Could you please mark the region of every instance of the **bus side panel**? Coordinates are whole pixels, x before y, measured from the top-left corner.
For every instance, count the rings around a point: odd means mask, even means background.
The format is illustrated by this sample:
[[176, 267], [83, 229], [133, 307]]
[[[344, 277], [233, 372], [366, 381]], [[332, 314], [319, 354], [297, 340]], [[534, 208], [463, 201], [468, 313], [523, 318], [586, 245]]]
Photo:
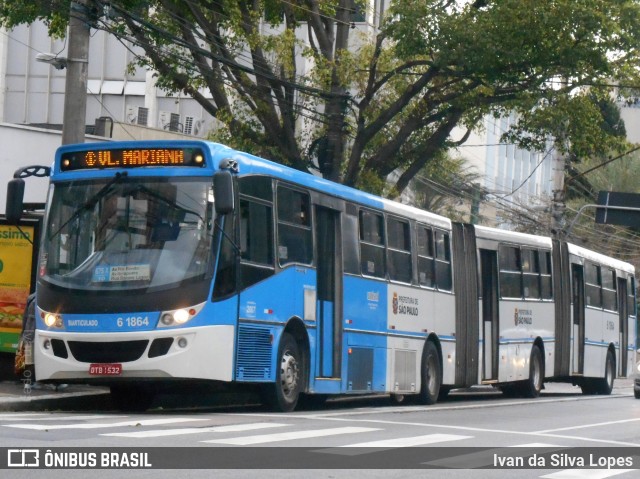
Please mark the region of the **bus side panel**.
[[344, 279], [345, 302], [344, 300], [345, 342], [344, 360], [342, 369], [343, 391], [350, 392], [387, 391], [387, 340], [386, 336], [387, 296], [387, 286], [384, 282], [348, 275]]
[[[277, 368], [276, 359], [278, 344], [285, 325], [292, 317], [304, 318], [304, 291], [308, 289], [315, 290], [315, 273], [311, 268], [295, 265], [286, 268], [274, 275], [242, 291], [240, 295], [239, 312], [239, 335], [244, 334], [248, 335], [246, 344], [239, 341], [236, 357], [236, 380], [254, 382], [275, 381]], [[311, 351], [309, 351], [311, 361], [310, 368], [316, 367], [313, 361], [315, 340], [309, 340]], [[310, 320], [309, 325], [314, 326]]]
[[455, 299], [452, 294], [429, 289], [422, 289], [394, 284], [389, 284], [387, 295], [387, 328], [389, 335], [387, 346], [388, 350], [387, 367], [387, 381], [391, 392], [418, 392], [421, 386], [420, 379], [424, 341], [427, 336], [432, 333], [451, 340], [441, 344], [443, 351], [443, 384], [452, 384], [455, 379], [455, 371], [452, 365], [455, 364], [454, 321]]
[[554, 306], [553, 302], [500, 300], [500, 317], [505, 319], [500, 323], [500, 361], [499, 382], [521, 381], [529, 378], [529, 361], [534, 340], [539, 337], [543, 340], [545, 367], [545, 377], [553, 376], [554, 362]]
[[600, 309], [586, 307], [585, 310], [585, 323], [584, 370], [583, 375], [586, 377], [604, 377], [605, 361], [608, 343], [604, 342], [605, 313]]

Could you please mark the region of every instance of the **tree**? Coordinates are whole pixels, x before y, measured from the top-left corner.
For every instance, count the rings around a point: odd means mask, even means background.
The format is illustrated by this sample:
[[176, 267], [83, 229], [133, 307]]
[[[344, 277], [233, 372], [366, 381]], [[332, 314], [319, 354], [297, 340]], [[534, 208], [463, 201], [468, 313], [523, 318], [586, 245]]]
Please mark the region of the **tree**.
[[[507, 136], [522, 146], [540, 149], [560, 125], [578, 158], [619, 147], [617, 139], [601, 129], [600, 111], [586, 92], [586, 87], [604, 97], [614, 82], [638, 84], [640, 33], [640, 2], [636, 0], [494, 0], [479, 1], [443, 0], [393, 0], [377, 29], [354, 23], [355, 17], [373, 3], [362, 0], [94, 0], [95, 25], [142, 48], [139, 63], [158, 71], [160, 87], [189, 94], [226, 126], [216, 137], [232, 145], [303, 170], [317, 169], [326, 178], [366, 189], [387, 179], [392, 171], [400, 172], [391, 191], [399, 195], [417, 173], [451, 146], [450, 134], [455, 127], [474, 128], [485, 115], [517, 111], [522, 119]], [[70, 0], [38, 0], [27, 2], [0, 0], [0, 22], [7, 27], [40, 19], [48, 20], [52, 34], [63, 34]], [[405, 154], [415, 144], [420, 144], [420, 154]]]

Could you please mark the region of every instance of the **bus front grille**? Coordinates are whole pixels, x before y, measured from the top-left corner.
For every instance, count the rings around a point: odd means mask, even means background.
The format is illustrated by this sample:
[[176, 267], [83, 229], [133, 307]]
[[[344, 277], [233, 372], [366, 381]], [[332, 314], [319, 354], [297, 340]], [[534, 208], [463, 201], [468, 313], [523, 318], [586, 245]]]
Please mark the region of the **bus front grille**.
[[146, 349], [148, 344], [148, 340], [132, 340], [133, 341], [97, 342], [68, 341], [68, 345], [72, 355], [77, 361], [89, 363], [120, 363], [134, 361], [140, 358]]

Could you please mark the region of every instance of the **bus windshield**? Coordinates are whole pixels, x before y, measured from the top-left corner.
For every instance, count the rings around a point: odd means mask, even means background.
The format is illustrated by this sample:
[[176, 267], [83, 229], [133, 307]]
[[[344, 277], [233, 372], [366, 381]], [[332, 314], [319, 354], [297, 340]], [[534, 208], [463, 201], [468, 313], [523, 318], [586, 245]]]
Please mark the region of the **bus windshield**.
[[110, 178], [54, 184], [51, 196], [42, 252], [40, 256], [40, 279], [64, 287], [97, 290], [163, 289], [187, 280], [201, 280], [211, 274], [212, 256], [212, 240], [214, 216], [212, 184], [208, 179], [164, 178], [131, 178], [124, 175], [118, 175]]

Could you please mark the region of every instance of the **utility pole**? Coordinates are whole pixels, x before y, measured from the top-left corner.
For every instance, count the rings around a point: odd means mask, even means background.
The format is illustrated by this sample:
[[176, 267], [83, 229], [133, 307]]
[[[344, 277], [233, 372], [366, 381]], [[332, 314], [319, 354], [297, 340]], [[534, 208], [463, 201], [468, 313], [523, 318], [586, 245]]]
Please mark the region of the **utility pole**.
[[62, 144], [84, 143], [85, 139], [86, 108], [87, 98], [88, 57], [90, 33], [88, 0], [75, 0], [71, 2], [68, 40], [69, 44], [68, 50], [63, 118]]
[[557, 142], [553, 163], [553, 179], [552, 202], [551, 206], [552, 228], [551, 228], [553, 236], [558, 239], [562, 239], [565, 223], [565, 211], [566, 207], [565, 200], [564, 184], [565, 166], [565, 155], [560, 149]]

